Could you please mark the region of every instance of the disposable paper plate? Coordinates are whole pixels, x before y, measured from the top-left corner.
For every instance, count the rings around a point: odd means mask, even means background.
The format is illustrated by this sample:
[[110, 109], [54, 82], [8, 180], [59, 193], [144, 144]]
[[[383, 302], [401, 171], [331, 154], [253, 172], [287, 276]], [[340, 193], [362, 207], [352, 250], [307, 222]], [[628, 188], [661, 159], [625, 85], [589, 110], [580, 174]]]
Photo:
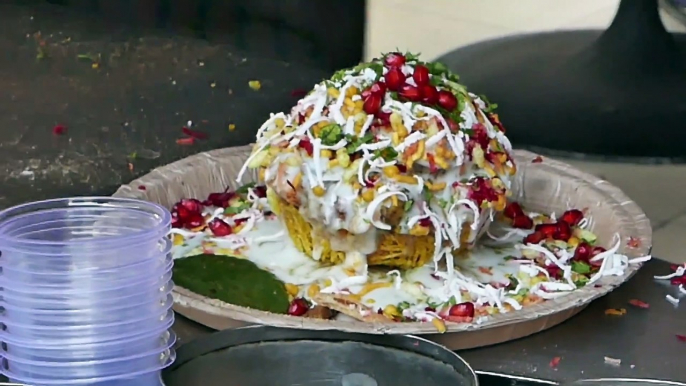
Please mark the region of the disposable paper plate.
[[[431, 323], [367, 323], [358, 321], [313, 319], [274, 314], [236, 306], [202, 296], [180, 287], [174, 288], [175, 311], [199, 323], [218, 330], [254, 324], [261, 324], [279, 327], [322, 330], [331, 329], [358, 333], [423, 335], [452, 349], [463, 349], [494, 344], [523, 337], [554, 326], [575, 315], [593, 300], [608, 293], [634, 275], [641, 265], [630, 265], [622, 276], [604, 277], [598, 286], [584, 287], [570, 294], [516, 311], [492, 316], [480, 324], [450, 324], [448, 333], [438, 334]], [[525, 151], [515, 151], [518, 173], [515, 183], [513, 199], [523, 204], [529, 210], [545, 213], [560, 213], [569, 208], [588, 208], [589, 229], [597, 235], [601, 245], [608, 247], [616, 233], [623, 241], [618, 252], [631, 258], [649, 255], [652, 242], [651, 224], [642, 210], [618, 188], [597, 177], [578, 170], [564, 163], [547, 158], [540, 159], [537, 154]], [[233, 189], [256, 178], [255, 174], [246, 173], [244, 182], [236, 183], [235, 178], [251, 150], [251, 145], [200, 153], [154, 170], [150, 173], [119, 188], [114, 196], [148, 200], [170, 207], [182, 198], [205, 197], [210, 193], [224, 190], [228, 186]], [[633, 247], [628, 246], [630, 239]]]

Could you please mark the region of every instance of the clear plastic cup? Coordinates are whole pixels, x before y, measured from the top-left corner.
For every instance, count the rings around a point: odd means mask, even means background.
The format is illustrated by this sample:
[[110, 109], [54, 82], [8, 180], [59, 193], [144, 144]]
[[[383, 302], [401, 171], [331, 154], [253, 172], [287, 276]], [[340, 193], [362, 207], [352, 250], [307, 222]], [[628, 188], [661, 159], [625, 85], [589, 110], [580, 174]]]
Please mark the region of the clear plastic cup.
[[170, 331], [166, 341], [160, 341], [158, 346], [150, 350], [135, 352], [131, 355], [103, 359], [95, 358], [83, 361], [75, 361], [62, 359], [58, 360], [43, 361], [26, 359], [21, 356], [13, 355], [6, 351], [3, 355], [7, 362], [9, 370], [22, 377], [41, 378], [57, 377], [62, 379], [83, 378], [90, 378], [106, 376], [112, 376], [155, 369], [168, 361], [170, 356], [174, 353], [173, 346], [176, 341], [176, 335]]
[[135, 372], [129, 372], [125, 375], [107, 376], [92, 378], [75, 378], [59, 379], [54, 377], [46, 378], [35, 378], [19, 376], [8, 369], [8, 365], [6, 360], [2, 359], [2, 365], [0, 368], [0, 373], [8, 377], [10, 382], [29, 385], [52, 386], [74, 386], [78, 385], [99, 386], [164, 386], [161, 376], [161, 370], [171, 365], [175, 359], [176, 354], [172, 353], [167, 362], [160, 365], [156, 369], [152, 370]]
[[43, 269], [37, 270], [22, 266], [13, 266], [5, 262], [4, 257], [0, 262], [1, 272], [0, 277], [13, 281], [23, 282], [40, 283], [47, 285], [76, 285], [90, 282], [100, 284], [104, 284], [129, 280], [134, 277], [140, 277], [144, 273], [156, 272], [167, 265], [172, 245], [171, 241], [167, 239], [158, 240], [160, 251], [154, 255], [131, 264], [115, 268], [76, 270], [65, 267], [52, 271], [47, 271]]
[[0, 292], [0, 302], [5, 305], [18, 307], [35, 310], [45, 310], [64, 311], [71, 310], [76, 311], [83, 310], [95, 312], [103, 308], [112, 308], [127, 305], [140, 305], [148, 303], [153, 303], [159, 300], [161, 296], [171, 293], [174, 286], [173, 281], [159, 282], [155, 287], [133, 289], [133, 291], [123, 292], [116, 294], [110, 297], [101, 296], [84, 291], [84, 297], [60, 296], [24, 296]]
[[96, 283], [80, 281], [75, 281], [68, 285], [40, 282], [32, 282], [13, 279], [7, 276], [0, 275], [0, 287], [4, 293], [15, 294], [18, 296], [29, 294], [30, 295], [46, 295], [79, 297], [83, 297], [85, 293], [92, 294], [97, 294], [97, 296], [112, 296], [111, 293], [119, 293], [157, 284], [166, 277], [170, 280], [173, 267], [173, 260], [171, 256], [165, 258], [163, 270], [143, 272], [142, 273], [131, 277], [126, 280], [108, 282], [100, 281]]
[[113, 323], [67, 326], [39, 326], [16, 324], [0, 319], [0, 324], [6, 333], [22, 340], [37, 341], [51, 341], [58, 339], [69, 344], [82, 344], [102, 342], [123, 339], [138, 335], [142, 332], [153, 328], [157, 330], [161, 326], [171, 326], [174, 322], [174, 312], [170, 309], [166, 309], [158, 315], [142, 318]]
[[138, 334], [121, 339], [102, 342], [95, 342], [80, 344], [64, 344], [58, 339], [37, 341], [26, 339], [21, 339], [1, 332], [3, 352], [9, 355], [35, 361], [48, 361], [52, 362], [100, 360], [126, 357], [153, 350], [169, 340], [171, 325], [160, 325], [153, 329], [149, 329]]
[[90, 310], [72, 310], [66, 311], [44, 310], [35, 310], [4, 304], [4, 318], [12, 322], [26, 325], [49, 326], [79, 325], [123, 322], [132, 318], [139, 318], [145, 316], [155, 315], [173, 303], [173, 298], [170, 293], [166, 297], [161, 296], [159, 301], [132, 306], [128, 305], [108, 308], [101, 308], [94, 312]]
[[0, 249], [4, 266], [58, 273], [66, 268], [77, 271], [85, 269], [107, 269], [130, 265], [145, 259], [152, 253], [159, 250], [158, 241], [166, 237], [170, 229], [171, 217], [169, 211], [157, 204], [138, 200], [109, 197], [79, 197], [35, 202], [13, 207], [0, 212]]

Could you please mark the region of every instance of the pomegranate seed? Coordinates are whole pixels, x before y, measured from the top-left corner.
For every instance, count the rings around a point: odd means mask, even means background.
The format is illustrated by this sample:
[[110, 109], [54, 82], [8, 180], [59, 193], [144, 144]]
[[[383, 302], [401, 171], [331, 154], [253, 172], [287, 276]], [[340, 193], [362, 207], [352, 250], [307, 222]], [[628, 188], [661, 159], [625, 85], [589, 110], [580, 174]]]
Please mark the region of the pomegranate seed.
[[431, 227], [432, 225], [432, 224], [431, 220], [427, 217], [420, 219], [418, 222], [420, 226], [425, 227]]
[[589, 244], [585, 242], [581, 242], [576, 248], [574, 252], [573, 260], [578, 261], [586, 261], [590, 259], [592, 250], [593, 247], [589, 245]]
[[193, 145], [195, 141], [195, 138], [191, 137], [187, 137], [185, 138], [180, 138], [176, 140], [176, 144], [181, 145]]
[[196, 199], [182, 199], [179, 203], [179, 205], [187, 209], [191, 212], [198, 213], [200, 213], [204, 208], [203, 204], [198, 200]]
[[408, 85], [407, 84], [402, 86], [398, 93], [400, 97], [409, 101], [420, 101], [422, 98], [420, 90], [416, 86]]
[[564, 212], [560, 219], [571, 226], [575, 226], [579, 224], [584, 217], [584, 216], [583, 212], [577, 209], [573, 209]]
[[422, 96], [422, 102], [431, 105], [435, 105], [438, 101], [438, 93], [437, 89], [433, 86], [428, 84], [420, 86], [420, 92]]
[[392, 68], [386, 73], [384, 77], [386, 86], [389, 90], [395, 91], [399, 91], [401, 87], [405, 84], [405, 79], [406, 79], [405, 75], [400, 68]]
[[640, 308], [647, 309], [651, 306], [649, 304], [640, 300], [636, 299], [630, 299], [629, 302], [630, 305]]
[[417, 65], [414, 70], [413, 77], [414, 80], [417, 86], [419, 86], [428, 85], [430, 80], [429, 73], [429, 69], [425, 66], [421, 65]]
[[187, 127], [182, 127], [182, 132], [186, 135], [193, 138], [198, 139], [205, 139], [209, 136], [207, 134], [196, 130], [193, 130]]
[[144, 185], [139, 185], [138, 188], [139, 190], [146, 191], [147, 189], [148, 188]]
[[535, 157], [531, 162], [534, 163], [541, 163], [543, 162], [543, 158], [540, 156]]
[[267, 190], [266, 186], [262, 185], [257, 185], [259, 186], [256, 186], [252, 189], [254, 194], [259, 198], [266, 198], [267, 194]]
[[556, 230], [552, 237], [556, 240], [559, 240], [566, 241], [570, 239], [572, 235], [572, 230], [569, 224], [563, 221], [558, 221], [556, 225]]
[[405, 64], [406, 60], [405, 56], [400, 53], [396, 52], [392, 53], [390, 53], [385, 56], [384, 61], [385, 65], [389, 67], [399, 67]]
[[559, 357], [555, 357], [551, 360], [550, 365], [551, 368], [556, 368], [559, 364], [561, 360], [561, 358]]
[[474, 303], [469, 302], [464, 302], [451, 306], [448, 312], [449, 316], [462, 317], [473, 317], [475, 313]]
[[299, 141], [299, 142], [298, 146], [306, 151], [306, 153], [310, 156], [312, 156], [313, 152], [313, 146], [311, 142], [310, 142], [308, 138], [304, 138]]
[[208, 226], [213, 235], [219, 237], [227, 236], [232, 234], [232, 229], [230, 225], [221, 219], [216, 218], [208, 223]]
[[299, 98], [302, 98], [306, 96], [308, 92], [307, 90], [303, 89], [295, 89], [291, 91], [291, 96]]
[[369, 91], [373, 94], [379, 94], [382, 96], [385, 94], [386, 90], [386, 86], [384, 83], [378, 82], [376, 83], [370, 87]]
[[205, 220], [201, 213], [191, 213], [187, 219], [186, 218], [185, 224], [187, 228], [196, 228], [201, 226], [205, 224]]
[[686, 335], [678, 334], [676, 334], [677, 341], [678, 340], [684, 342], [686, 342]]
[[449, 112], [451, 112], [457, 108], [458, 102], [456, 97], [450, 92], [446, 90], [442, 90], [438, 92], [438, 105], [443, 108]]
[[172, 215], [171, 222], [171, 226], [174, 228], [182, 228], [183, 226], [183, 222], [176, 212], [173, 212]]
[[544, 235], [545, 238], [553, 238], [553, 236], [557, 230], [557, 228], [556, 224], [553, 224], [549, 223], [547, 224], [540, 224], [535, 227], [535, 231], [540, 232]]
[[594, 257], [601, 253], [606, 252], [606, 249], [602, 247], [598, 246], [593, 248], [591, 253], [591, 257]]
[[542, 233], [537, 231], [531, 234], [530, 234], [524, 238], [523, 242], [526, 244], [537, 244], [544, 240], [546, 236]]
[[377, 119], [381, 125], [390, 125], [390, 117], [391, 113], [389, 112], [379, 111], [376, 115]]
[[686, 276], [681, 276], [683, 277], [677, 277], [670, 279], [670, 284], [675, 286], [682, 285], [686, 285]]
[[188, 209], [187, 208], [180, 205], [181, 204], [176, 204], [173, 209], [174, 213], [176, 213], [178, 217], [181, 221], [186, 222], [190, 217], [193, 212]]
[[406, 165], [402, 164], [396, 164], [396, 166], [398, 169], [400, 173], [405, 173], [407, 172], [407, 168]]
[[436, 309], [433, 307], [425, 307], [425, 309], [424, 310], [428, 312], [436, 312]]
[[376, 114], [380, 110], [382, 103], [382, 96], [379, 94], [371, 94], [364, 100], [363, 109], [366, 113], [371, 115]]
[[455, 133], [459, 132], [460, 128], [458, 123], [457, 123], [453, 120], [449, 118], [447, 121], [448, 124], [451, 132]]
[[67, 127], [63, 125], [55, 125], [52, 130], [53, 134], [56, 135], [62, 135], [66, 133], [67, 129]]
[[309, 306], [308, 302], [304, 299], [300, 298], [295, 298], [290, 304], [287, 311], [288, 315], [297, 316], [301, 316], [305, 314], [309, 310]]
[[513, 227], [519, 229], [532, 229], [534, 225], [534, 223], [532, 219], [525, 215], [522, 215], [515, 217], [512, 224]]
[[223, 192], [221, 193], [213, 193], [209, 194], [207, 200], [205, 201], [205, 205], [209, 205], [214, 206], [225, 208], [229, 206], [229, 201], [237, 195], [233, 192]]
[[521, 216], [525, 216], [525, 214], [519, 203], [515, 202], [512, 202], [507, 205], [503, 212], [505, 217], [512, 219], [514, 219]]
[[562, 269], [555, 265], [550, 265], [545, 267], [546, 270], [551, 277], [558, 279], [562, 277], [563, 275]]

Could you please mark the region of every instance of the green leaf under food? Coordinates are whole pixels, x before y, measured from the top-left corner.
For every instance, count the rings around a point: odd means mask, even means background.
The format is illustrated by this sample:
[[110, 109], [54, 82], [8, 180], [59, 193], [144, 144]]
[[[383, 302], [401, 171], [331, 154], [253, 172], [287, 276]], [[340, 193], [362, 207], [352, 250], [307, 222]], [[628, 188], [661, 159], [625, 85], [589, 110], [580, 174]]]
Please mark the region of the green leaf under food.
[[229, 256], [201, 254], [176, 260], [173, 269], [173, 279], [175, 284], [201, 295], [223, 301], [231, 304], [269, 312], [282, 314], [286, 313], [289, 306], [288, 296], [284, 283], [279, 280], [271, 273], [263, 270], [249, 260]]
[[248, 183], [238, 188], [236, 191], [237, 194], [244, 194], [248, 193], [248, 190], [255, 187], [256, 184], [254, 182], [252, 183]]

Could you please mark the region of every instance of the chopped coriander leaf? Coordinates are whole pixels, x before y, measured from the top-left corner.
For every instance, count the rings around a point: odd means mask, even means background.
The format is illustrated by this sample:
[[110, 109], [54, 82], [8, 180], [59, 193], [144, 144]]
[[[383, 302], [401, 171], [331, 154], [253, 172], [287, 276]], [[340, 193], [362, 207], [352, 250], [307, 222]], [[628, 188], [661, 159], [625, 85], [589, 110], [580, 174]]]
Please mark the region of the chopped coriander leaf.
[[405, 55], [404, 55], [407, 61], [416, 61], [419, 59], [420, 53], [415, 54], [408, 52], [406, 52]]
[[456, 296], [451, 296], [448, 302], [450, 306], [457, 304], [458, 302], [456, 298], [454, 297]]
[[578, 287], [582, 287], [586, 285], [588, 282], [589, 280], [590, 279], [584, 276], [579, 276], [581, 277], [577, 277], [575, 281], [574, 279], [574, 284]]
[[430, 84], [434, 86], [439, 86], [443, 84], [443, 80], [441, 77], [437, 76], [432, 76], [434, 77], [430, 78]]
[[436, 303], [429, 301], [428, 300], [427, 305], [432, 308], [437, 309], [441, 307], [443, 303], [438, 302]]
[[572, 262], [572, 271], [577, 273], [580, 274], [586, 274], [590, 273], [591, 269], [590, 265], [584, 262], [577, 261], [573, 261], [575, 262]]
[[345, 137], [348, 142], [346, 149], [348, 154], [352, 154], [358, 149], [360, 145], [372, 142], [374, 139], [374, 134], [370, 133], [366, 133], [362, 138], [351, 135], [346, 135]]
[[386, 161], [391, 161], [395, 159], [398, 155], [397, 151], [394, 149], [390, 147], [382, 149], [380, 149], [375, 151], [374, 153], [377, 157], [381, 157], [382, 158]]
[[251, 207], [249, 203], [244, 203], [242, 204], [234, 207], [234, 206], [227, 207], [224, 212], [225, 215], [234, 215], [240, 213], [245, 210]]
[[433, 193], [427, 189], [424, 189], [423, 192], [424, 199], [426, 202], [430, 202], [433, 197]]
[[512, 290], [516, 289], [519, 284], [519, 280], [515, 277], [512, 275], [507, 275], [509, 282], [508, 286], [505, 288], [508, 290]]
[[409, 302], [403, 301], [404, 302], [400, 302], [397, 307], [398, 309], [402, 310], [410, 308], [410, 306], [411, 306]]
[[320, 135], [321, 141], [322, 139], [322, 144], [329, 146], [335, 145], [337, 143], [343, 138], [343, 131], [341, 126], [337, 124], [330, 124], [322, 128]]
[[342, 81], [346, 74], [346, 71], [348, 71], [344, 69], [338, 71], [332, 76], [331, 80], [335, 82], [339, 82]]
[[440, 75], [444, 73], [448, 70], [446, 66], [442, 63], [438, 62], [435, 62], [431, 63], [427, 63], [426, 65], [429, 69], [430, 73], [433, 75]]
[[248, 190], [255, 187], [256, 184], [254, 182], [243, 185], [236, 190], [237, 195], [238, 194], [244, 194], [248, 193]]
[[404, 203], [404, 211], [409, 211], [412, 207], [414, 203], [415, 202], [411, 199]]
[[392, 99], [397, 100], [399, 99], [398, 93], [396, 92], [391, 92], [389, 93]]
[[439, 206], [445, 209], [448, 205], [448, 201], [444, 200], [446, 199], [439, 198], [438, 201]]

